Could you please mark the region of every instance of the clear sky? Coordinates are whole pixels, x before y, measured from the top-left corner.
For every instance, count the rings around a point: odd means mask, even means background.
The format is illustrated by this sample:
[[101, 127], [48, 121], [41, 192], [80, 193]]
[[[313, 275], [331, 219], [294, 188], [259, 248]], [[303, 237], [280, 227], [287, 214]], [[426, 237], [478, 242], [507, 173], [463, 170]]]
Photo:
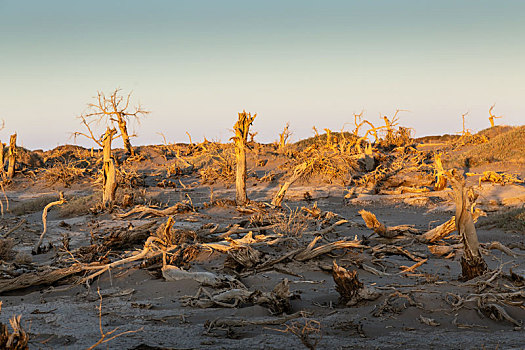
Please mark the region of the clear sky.
[[337, 130], [353, 119], [352, 114], [364, 109], [366, 119], [380, 124], [379, 113], [391, 115], [397, 108], [411, 110], [400, 115], [401, 124], [415, 128], [418, 136], [461, 131], [461, 114], [468, 111], [467, 127], [475, 131], [488, 127], [488, 107], [496, 102], [495, 113], [505, 117], [497, 122], [512, 125], [525, 124], [525, 1], [442, 0], [438, 1], [415, 0], [311, 1], [307, 0], [223, 1], [146, 1], [122, 0], [58, 1], [0, 0], [0, 118], [5, 120], [6, 128], [0, 132], [0, 139], [5, 142], [11, 132], [18, 131], [20, 143], [29, 148], [51, 148], [70, 141], [71, 132], [82, 129], [76, 117], [83, 112], [98, 90], [109, 92], [118, 87], [133, 92], [134, 100], [152, 112], [136, 129], [140, 137], [131, 141], [136, 144], [162, 143], [158, 132], [164, 133], [169, 141], [187, 141], [186, 130], [196, 142], [204, 138], [227, 141], [237, 113], [243, 109], [259, 114], [253, 126], [261, 143], [277, 140], [277, 133], [289, 120], [294, 140], [312, 135], [312, 126]]

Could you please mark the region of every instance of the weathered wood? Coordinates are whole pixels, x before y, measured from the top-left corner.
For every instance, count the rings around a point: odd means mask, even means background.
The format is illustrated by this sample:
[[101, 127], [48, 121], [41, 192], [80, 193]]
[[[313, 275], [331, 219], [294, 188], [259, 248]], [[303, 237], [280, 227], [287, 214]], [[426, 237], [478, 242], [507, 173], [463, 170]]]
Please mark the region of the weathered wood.
[[278, 192], [274, 197], [271, 203], [273, 206], [280, 207], [285, 196], [286, 192], [290, 186], [302, 176], [310, 164], [311, 163], [308, 161], [302, 163], [295, 167], [292, 175], [280, 188]]
[[47, 215], [48, 211], [52, 206], [59, 205], [65, 203], [65, 200], [63, 192], [60, 192], [59, 199], [58, 201], [55, 201], [48, 204], [44, 207], [42, 215], [43, 229], [43, 231], [39, 239], [39, 240], [34, 249], [34, 252], [37, 253], [39, 252], [39, 248], [43, 241], [45, 234], [47, 230]]
[[372, 287], [368, 287], [359, 281], [357, 271], [349, 271], [342, 267], [338, 266], [335, 260], [333, 261], [332, 276], [336, 285], [336, 289], [340, 296], [340, 303], [346, 304], [346, 306], [352, 306], [363, 300], [376, 300], [380, 295], [380, 293]]
[[40, 271], [35, 273], [25, 273], [15, 278], [0, 280], [0, 293], [27, 288], [30, 287], [42, 285], [49, 285], [59, 280], [80, 272], [84, 269], [80, 266], [74, 265], [74, 266], [53, 270]]
[[103, 141], [103, 207], [111, 207], [115, 199], [116, 192], [118, 184], [116, 180], [116, 171], [112, 156], [111, 144], [113, 136], [114, 136], [116, 132], [115, 128], [111, 129], [108, 127], [104, 136]]
[[460, 235], [463, 246], [464, 253], [461, 259], [462, 275], [465, 280], [469, 280], [482, 275], [487, 270], [487, 266], [480, 252], [478, 239], [472, 215], [470, 209], [472, 205], [471, 200], [469, 197], [468, 190], [465, 186], [465, 178], [454, 170], [449, 178], [453, 188], [456, 210], [455, 220], [456, 228]]
[[232, 139], [235, 145], [236, 165], [236, 205], [244, 205], [248, 202], [248, 198], [246, 192], [246, 145], [249, 132], [249, 128], [256, 116], [254, 113], [253, 118], [250, 113], [243, 112], [238, 114], [238, 119], [234, 126], [235, 135]]
[[2, 172], [3, 174], [4, 168], [4, 145], [5, 147], [4, 143], [0, 142], [0, 172]]
[[8, 167], [7, 178], [11, 179], [12, 178], [13, 178], [15, 174], [16, 158], [16, 143], [17, 135], [16, 133], [12, 135], [11, 135], [10, 139], [9, 154], [8, 152], [9, 158], [9, 162]]
[[124, 147], [126, 151], [130, 156], [134, 156], [135, 154], [134, 150], [131, 144], [129, 135], [127, 129], [127, 122], [125, 118], [125, 116], [122, 112], [118, 112], [116, 113], [117, 117], [117, 122], [122, 136], [123, 144], [124, 142]]

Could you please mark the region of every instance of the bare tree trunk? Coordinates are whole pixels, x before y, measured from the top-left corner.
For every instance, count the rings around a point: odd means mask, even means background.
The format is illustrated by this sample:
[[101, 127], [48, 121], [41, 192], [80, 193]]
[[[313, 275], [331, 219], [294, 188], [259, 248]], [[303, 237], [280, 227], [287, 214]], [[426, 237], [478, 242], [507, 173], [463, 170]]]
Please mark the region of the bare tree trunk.
[[309, 165], [309, 162], [307, 161], [296, 166], [292, 175], [280, 188], [278, 192], [273, 199], [271, 203], [273, 206], [280, 207], [285, 196], [286, 192], [290, 186], [302, 176]]
[[468, 190], [465, 186], [465, 180], [463, 176], [458, 174], [454, 171], [450, 179], [453, 188], [456, 207], [455, 223], [456, 228], [460, 235], [464, 250], [461, 260], [462, 272], [463, 279], [468, 280], [480, 276], [487, 270], [487, 266], [479, 250], [479, 244], [472, 214], [470, 210], [472, 204], [468, 194]]
[[0, 143], [0, 172], [3, 173], [4, 169], [4, 145], [1, 141]]
[[121, 132], [122, 137], [124, 145], [124, 147], [127, 153], [131, 156], [135, 155], [134, 150], [130, 142], [129, 135], [127, 129], [127, 123], [125, 119], [119, 114], [118, 117], [118, 125]]
[[235, 144], [236, 164], [236, 205], [244, 205], [249, 201], [246, 192], [246, 156], [245, 149], [249, 132], [249, 128], [256, 116], [256, 114], [252, 117], [250, 113], [243, 112], [238, 114], [238, 120], [233, 127], [236, 135], [232, 138]]
[[16, 141], [17, 135], [16, 133], [12, 135], [11, 135], [10, 139], [9, 154], [9, 161], [7, 177], [10, 179], [14, 177], [15, 172], [16, 158]]
[[116, 132], [116, 130], [107, 128], [103, 141], [103, 207], [111, 207], [115, 200], [115, 196], [117, 187], [116, 175], [116, 171], [112, 156], [111, 146], [112, 138]]

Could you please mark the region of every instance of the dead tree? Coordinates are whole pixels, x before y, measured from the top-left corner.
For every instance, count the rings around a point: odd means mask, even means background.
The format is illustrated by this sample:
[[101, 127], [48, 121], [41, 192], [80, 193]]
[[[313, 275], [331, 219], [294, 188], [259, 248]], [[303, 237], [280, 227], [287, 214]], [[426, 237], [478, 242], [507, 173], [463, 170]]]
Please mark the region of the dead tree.
[[462, 125], [463, 129], [462, 132], [462, 136], [466, 136], [468, 135], [468, 131], [465, 126], [465, 117], [469, 114], [468, 110], [467, 112], [462, 114]]
[[282, 132], [282, 133], [279, 134], [279, 150], [283, 150], [285, 148], [287, 141], [289, 138], [291, 134], [291, 133], [289, 130], [289, 122], [287, 122]]
[[116, 178], [116, 171], [112, 156], [111, 144], [113, 137], [116, 133], [116, 128], [111, 129], [108, 127], [102, 141], [103, 149], [103, 206], [107, 208], [107, 207], [111, 207], [115, 200], [116, 192], [118, 184]]
[[278, 192], [273, 199], [271, 203], [273, 206], [280, 207], [285, 196], [286, 192], [290, 186], [302, 176], [310, 164], [311, 163], [308, 161], [300, 164], [295, 167], [293, 173], [289, 179], [281, 186]]
[[90, 125], [94, 120], [88, 122], [84, 116], [81, 116], [82, 123], [87, 129], [88, 133], [76, 132], [73, 134], [76, 136], [83, 136], [92, 140], [103, 149], [103, 198], [102, 203], [105, 208], [111, 207], [115, 200], [118, 183], [116, 177], [116, 170], [114, 161], [112, 157], [112, 141], [121, 135], [116, 136], [117, 132], [116, 129], [107, 127], [105, 133], [99, 137], [95, 137]]
[[[360, 111], [362, 112], [358, 114], [354, 113], [354, 122], [355, 128], [353, 131], [353, 135], [357, 137], [358, 137], [359, 131], [359, 129], [366, 123], [363, 121], [361, 121], [364, 111]], [[359, 124], [358, 122], [359, 119]]]
[[489, 115], [490, 115], [489, 119], [491, 126], [492, 127], [496, 126], [495, 125], [494, 119], [502, 118], [504, 116], [496, 116], [492, 114], [492, 111], [495, 106], [495, 104], [494, 104], [490, 107], [489, 111]]
[[130, 142], [130, 137], [135, 135], [129, 135], [128, 130], [128, 122], [133, 118], [137, 120], [149, 113], [149, 112], [143, 109], [140, 105], [134, 108], [130, 108], [130, 103], [131, 93], [125, 97], [120, 95], [120, 90], [116, 88], [110, 96], [106, 96], [103, 92], [98, 92], [97, 101], [88, 105], [89, 111], [81, 117], [89, 123], [92, 119], [97, 120], [97, 122], [106, 121], [106, 124], [112, 125], [118, 127], [126, 152], [130, 155], [134, 155], [134, 150]]
[[251, 113], [246, 113], [243, 109], [243, 113], [238, 113], [238, 119], [234, 126], [235, 136], [230, 139], [234, 140], [236, 160], [236, 205], [244, 205], [249, 201], [246, 193], [246, 150], [247, 138], [249, 133], [249, 129], [257, 114], [254, 114], [252, 118]]
[[464, 254], [461, 259], [462, 273], [463, 279], [468, 280], [480, 276], [487, 270], [487, 266], [480, 252], [478, 239], [471, 210], [473, 202], [472, 194], [469, 197], [469, 189], [465, 187], [465, 181], [464, 176], [453, 171], [449, 179], [453, 188], [456, 207], [455, 224], [463, 245]]
[[9, 162], [8, 167], [7, 178], [9, 179], [13, 178], [15, 173], [16, 157], [16, 152], [17, 154], [16, 147], [16, 141], [17, 135], [16, 133], [10, 136], [10, 144], [8, 153], [9, 157]]

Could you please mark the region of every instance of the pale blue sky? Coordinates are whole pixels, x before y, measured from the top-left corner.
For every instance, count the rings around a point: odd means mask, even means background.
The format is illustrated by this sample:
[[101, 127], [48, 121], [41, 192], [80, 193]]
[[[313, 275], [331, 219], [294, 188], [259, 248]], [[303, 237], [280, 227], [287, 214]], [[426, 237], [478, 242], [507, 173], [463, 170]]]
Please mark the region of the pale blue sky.
[[187, 141], [186, 130], [198, 141], [204, 137], [227, 141], [237, 113], [243, 109], [259, 114], [253, 126], [261, 142], [272, 142], [286, 122], [290, 121], [294, 140], [312, 135], [311, 127], [338, 129], [353, 119], [352, 114], [364, 109], [366, 119], [379, 123], [379, 113], [390, 115], [398, 108], [411, 110], [400, 115], [401, 124], [415, 128], [418, 135], [460, 132], [462, 112], [470, 111], [466, 125], [475, 132], [488, 126], [488, 107], [496, 102], [495, 112], [505, 116], [497, 122], [514, 125], [525, 123], [525, 1], [378, 1], [109, 1], [0, 1], [0, 117], [6, 121], [6, 129], [0, 132], [0, 140], [6, 141], [9, 133], [17, 130], [21, 144], [30, 148], [48, 148], [69, 142], [70, 133], [81, 128], [75, 116], [83, 112], [98, 90], [109, 92], [117, 87], [134, 92], [134, 98], [152, 112], [137, 128], [139, 137], [131, 142], [137, 144], [160, 143], [162, 131], [170, 141]]

